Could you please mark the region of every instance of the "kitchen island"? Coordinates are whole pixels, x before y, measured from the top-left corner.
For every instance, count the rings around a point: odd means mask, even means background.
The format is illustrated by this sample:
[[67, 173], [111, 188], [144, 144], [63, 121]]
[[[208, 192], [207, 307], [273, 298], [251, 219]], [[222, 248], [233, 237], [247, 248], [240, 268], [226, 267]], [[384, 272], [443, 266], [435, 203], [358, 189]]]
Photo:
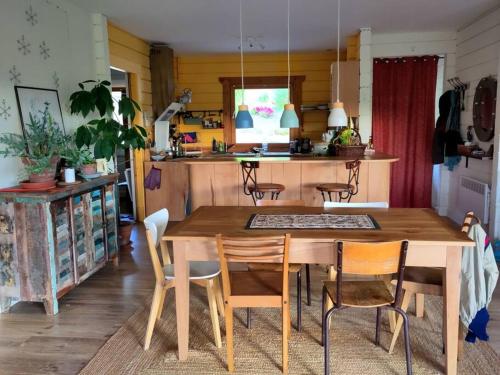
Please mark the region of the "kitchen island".
[[[245, 160], [257, 160], [261, 163], [257, 173], [257, 181], [261, 183], [268, 182], [283, 184], [286, 190], [280, 194], [279, 199], [303, 199], [307, 206], [323, 206], [323, 200], [316, 188], [317, 184], [334, 182], [347, 183], [348, 172], [344, 163], [354, 158], [318, 156], [260, 157], [238, 157], [231, 155], [209, 155], [196, 158], [181, 158], [162, 161], [150, 161], [144, 163], [145, 175], [148, 175], [153, 167], [161, 171], [161, 186], [154, 190], [146, 189], [145, 198], [146, 216], [162, 208], [167, 208], [173, 221], [183, 220], [190, 212], [201, 206], [253, 206], [252, 198], [243, 193], [243, 182], [240, 161]], [[396, 157], [380, 153], [360, 157], [359, 193], [352, 198], [352, 202], [364, 202], [389, 201], [391, 163], [398, 161]]]

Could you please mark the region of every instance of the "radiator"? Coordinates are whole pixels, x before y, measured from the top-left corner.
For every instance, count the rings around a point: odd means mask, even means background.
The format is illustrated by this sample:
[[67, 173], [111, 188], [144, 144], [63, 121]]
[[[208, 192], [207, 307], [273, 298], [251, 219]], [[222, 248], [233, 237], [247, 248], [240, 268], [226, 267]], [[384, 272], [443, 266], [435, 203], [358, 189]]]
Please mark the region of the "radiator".
[[489, 220], [489, 212], [490, 190], [489, 185], [480, 181], [460, 175], [457, 204], [457, 210], [464, 214], [469, 211], [474, 211], [475, 215], [481, 220], [483, 224], [488, 224]]

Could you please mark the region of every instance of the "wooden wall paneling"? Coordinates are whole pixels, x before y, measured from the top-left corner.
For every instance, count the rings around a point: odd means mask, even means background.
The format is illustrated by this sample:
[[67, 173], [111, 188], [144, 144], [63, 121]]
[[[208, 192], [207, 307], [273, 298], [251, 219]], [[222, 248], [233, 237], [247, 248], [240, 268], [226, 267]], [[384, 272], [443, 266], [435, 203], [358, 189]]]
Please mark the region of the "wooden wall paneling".
[[279, 199], [297, 200], [301, 199], [301, 187], [301, 163], [291, 163], [286, 162], [282, 163], [271, 163], [271, 182], [281, 184], [285, 186], [285, 190], [279, 195]]
[[[361, 162], [359, 173], [359, 180], [358, 193], [352, 197], [351, 202], [368, 202], [368, 189], [369, 191], [368, 182], [368, 163]], [[337, 163], [337, 183], [348, 183], [349, 171], [345, 167], [345, 163]]]
[[72, 240], [70, 220], [69, 203], [67, 199], [56, 201], [50, 204], [51, 216], [53, 227], [54, 246], [58, 296], [60, 296], [75, 285], [75, 279], [73, 263], [73, 255]]
[[215, 200], [214, 205], [221, 206], [236, 206], [240, 203], [238, 201], [239, 181], [239, 165], [234, 163], [228, 164], [220, 164], [214, 163], [214, 174], [212, 182]]
[[191, 204], [192, 212], [201, 206], [211, 206], [215, 205], [215, 193], [213, 184], [214, 174], [214, 164], [191, 164], [189, 170], [190, 190]]
[[368, 168], [368, 202], [390, 202], [390, 181], [391, 165], [393, 164], [387, 163], [369, 163]]
[[169, 210], [170, 220], [177, 221], [185, 220], [186, 212], [186, 207], [189, 195], [189, 167], [185, 163], [175, 162], [144, 162], [145, 176], [149, 174], [153, 166], [161, 170], [161, 185], [160, 189], [150, 190], [145, 188], [145, 196], [146, 216], [161, 209], [166, 208]]
[[20, 295], [20, 285], [18, 271], [18, 265], [17, 248], [15, 238], [15, 232], [14, 203], [1, 203], [0, 206], [0, 313], [10, 306], [13, 299], [18, 299]]
[[323, 183], [329, 183], [336, 182], [337, 176], [337, 171], [336, 164], [332, 164], [331, 162], [327, 162], [323, 163], [301, 163], [301, 199], [305, 201], [307, 206], [315, 206], [319, 207], [323, 206], [323, 200], [321, 194], [316, 188], [317, 185]]

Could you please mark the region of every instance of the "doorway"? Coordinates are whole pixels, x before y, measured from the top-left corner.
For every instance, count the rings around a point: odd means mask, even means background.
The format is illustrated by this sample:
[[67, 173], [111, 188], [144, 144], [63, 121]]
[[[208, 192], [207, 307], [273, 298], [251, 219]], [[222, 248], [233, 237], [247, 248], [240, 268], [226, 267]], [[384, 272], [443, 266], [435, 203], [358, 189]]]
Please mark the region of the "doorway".
[[[120, 221], [135, 220], [136, 205], [135, 202], [135, 186], [133, 176], [133, 154], [129, 149], [125, 149], [118, 148], [116, 154], [116, 165], [119, 176], [118, 181], [118, 192], [120, 215]], [[111, 84], [114, 107], [113, 118], [117, 121], [125, 126], [129, 126], [129, 119], [122, 116], [118, 111], [118, 104], [120, 99], [124, 96], [129, 96], [130, 91], [129, 76], [127, 72], [117, 68], [111, 67]]]

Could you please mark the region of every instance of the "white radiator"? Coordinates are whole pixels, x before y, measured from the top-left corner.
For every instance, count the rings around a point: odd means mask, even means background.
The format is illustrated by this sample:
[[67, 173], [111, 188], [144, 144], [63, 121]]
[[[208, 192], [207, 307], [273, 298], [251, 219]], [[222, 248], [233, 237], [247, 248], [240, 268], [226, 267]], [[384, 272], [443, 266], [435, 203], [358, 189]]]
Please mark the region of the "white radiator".
[[480, 181], [464, 176], [460, 176], [458, 193], [457, 206], [458, 204], [457, 210], [464, 214], [469, 211], [474, 211], [475, 215], [480, 218], [483, 224], [488, 224], [489, 218], [490, 189], [489, 185]]

